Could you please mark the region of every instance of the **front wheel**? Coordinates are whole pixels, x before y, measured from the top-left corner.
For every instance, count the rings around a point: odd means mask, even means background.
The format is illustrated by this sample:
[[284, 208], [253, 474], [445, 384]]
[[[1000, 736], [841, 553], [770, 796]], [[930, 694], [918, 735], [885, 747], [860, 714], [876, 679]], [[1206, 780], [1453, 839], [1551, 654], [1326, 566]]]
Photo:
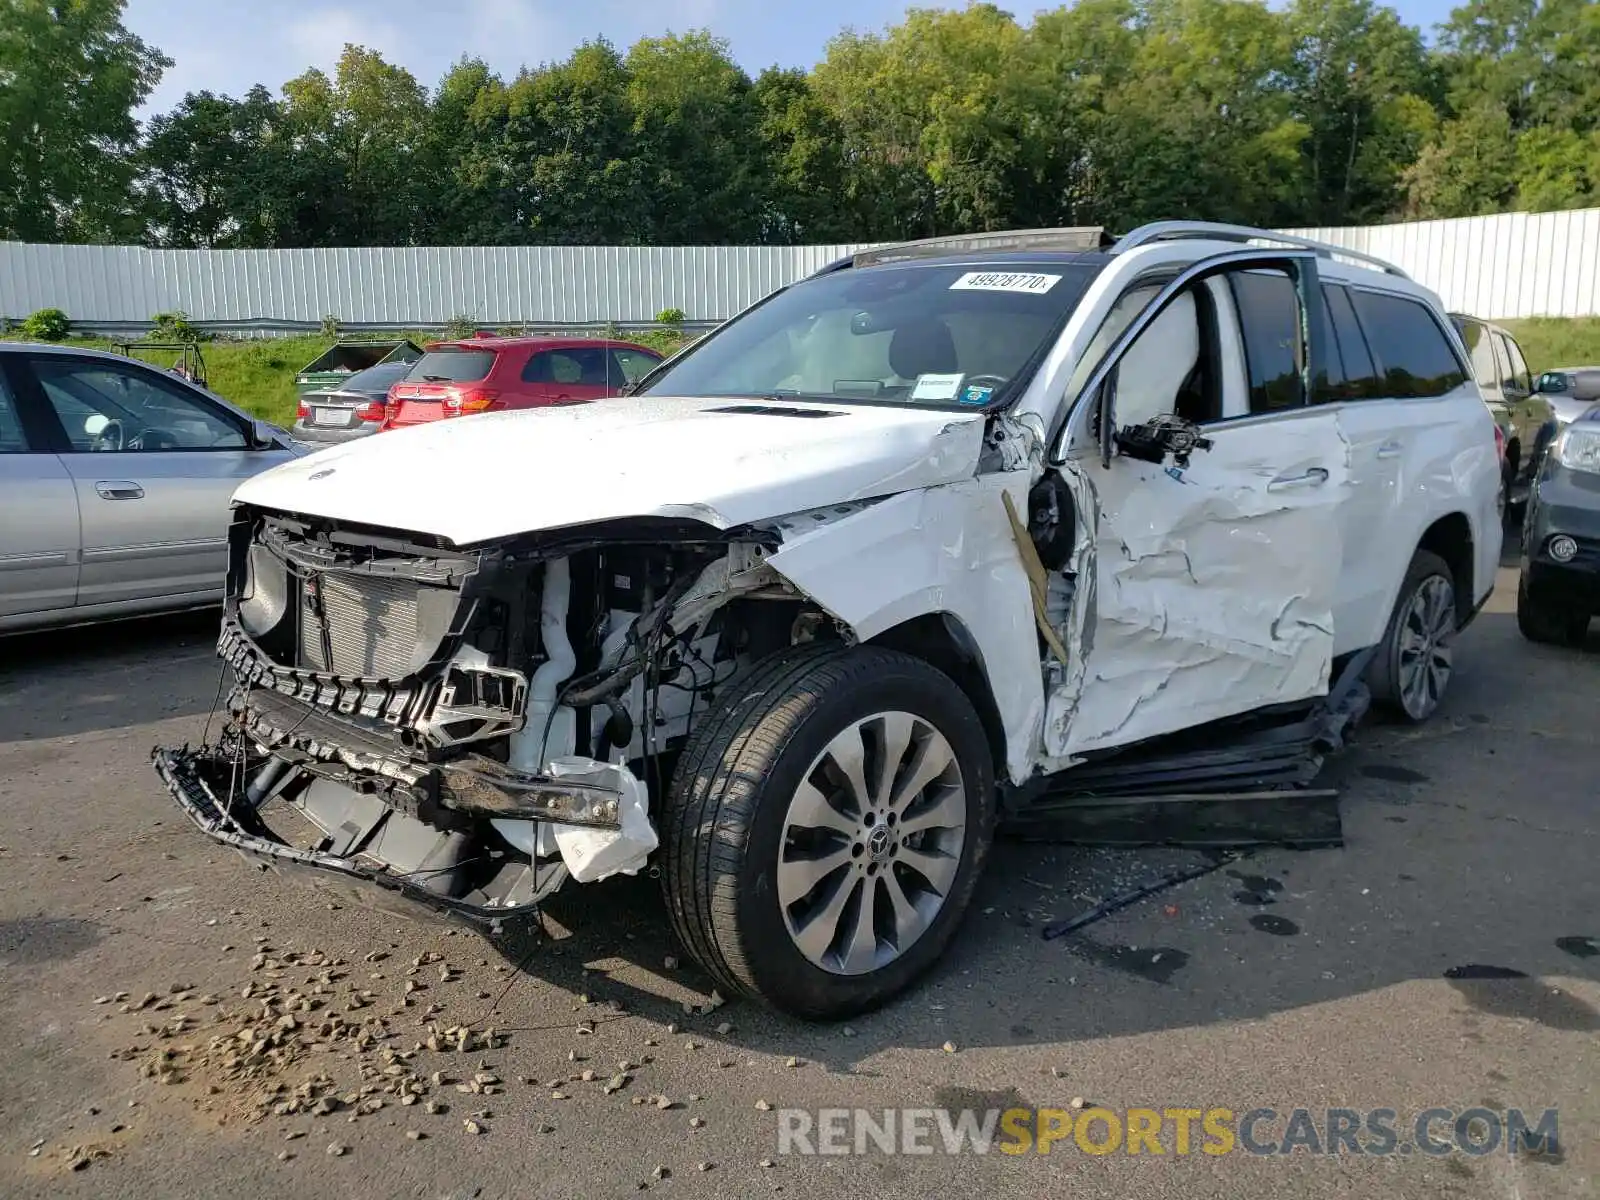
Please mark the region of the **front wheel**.
[[1586, 636], [1589, 617], [1587, 612], [1554, 602], [1547, 597], [1534, 593], [1525, 572], [1519, 580], [1516, 615], [1519, 631], [1526, 639], [1538, 643], [1565, 646], [1581, 645]]
[[1454, 579], [1446, 562], [1427, 550], [1416, 551], [1403, 582], [1383, 640], [1376, 650], [1368, 678], [1374, 699], [1405, 722], [1416, 724], [1429, 720], [1440, 704], [1453, 672], [1453, 641], [1459, 624]]
[[664, 891], [677, 937], [723, 987], [800, 1017], [832, 1020], [880, 1006], [930, 968], [948, 945], [970, 901], [992, 839], [994, 818], [992, 757], [981, 722], [964, 693], [944, 674], [911, 656], [873, 647], [809, 646], [774, 655], [726, 690], [727, 700], [703, 720], [680, 759], [663, 813]]

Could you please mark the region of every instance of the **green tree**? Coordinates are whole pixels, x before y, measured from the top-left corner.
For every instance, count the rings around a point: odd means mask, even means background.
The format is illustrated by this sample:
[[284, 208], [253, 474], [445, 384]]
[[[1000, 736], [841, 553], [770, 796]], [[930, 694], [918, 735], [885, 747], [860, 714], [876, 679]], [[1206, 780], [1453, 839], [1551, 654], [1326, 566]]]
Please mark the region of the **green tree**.
[[[1447, 218], [1493, 212], [1508, 206], [1545, 209], [1573, 207], [1594, 202], [1600, 187], [1593, 159], [1594, 136], [1600, 131], [1600, 7], [1589, 0], [1476, 0], [1455, 10], [1440, 36], [1440, 55], [1448, 81], [1447, 115], [1405, 176], [1413, 214]], [[1459, 161], [1462, 154], [1493, 155], [1478, 161]]]
[[752, 94], [761, 151], [761, 170], [766, 181], [760, 240], [769, 243], [789, 244], [843, 241], [855, 236], [844, 204], [842, 132], [836, 116], [817, 94], [805, 72], [768, 68], [755, 82]]
[[1404, 175], [1411, 203], [1411, 215], [1425, 217], [1457, 217], [1502, 211], [1510, 206], [1518, 188], [1514, 170], [1517, 137], [1505, 107], [1486, 100], [1442, 125]]
[[[283, 125], [275, 150], [280, 152], [273, 177], [290, 182], [303, 245], [409, 245], [419, 240], [419, 200], [428, 184], [414, 169], [417, 150], [423, 139], [428, 111], [428, 93], [407, 70], [387, 63], [377, 51], [346, 44], [333, 78], [314, 68], [284, 86]], [[292, 155], [304, 158], [303, 162], [284, 161]]]
[[1308, 129], [1303, 148], [1302, 222], [1315, 225], [1337, 225], [1382, 220], [1402, 204], [1401, 172], [1416, 157], [1436, 122], [1434, 114], [1441, 90], [1440, 75], [1428, 56], [1419, 31], [1401, 22], [1394, 10], [1374, 5], [1370, 0], [1295, 0], [1287, 14], [1293, 49], [1287, 77], [1295, 115]]
[[627, 99], [632, 118], [632, 150], [638, 177], [648, 196], [648, 218], [639, 232], [643, 239], [662, 244], [710, 244], [752, 242], [760, 240], [763, 186], [757, 129], [757, 109], [751, 98], [751, 80], [731, 58], [727, 43], [702, 30], [684, 34], [639, 40], [626, 57]]
[[138, 221], [127, 203], [138, 127], [131, 113], [146, 99], [171, 61], [123, 28], [121, 0], [8, 0], [0, 6], [0, 237], [36, 241], [95, 240], [136, 233]]
[[137, 185], [142, 201], [145, 240], [152, 245], [178, 247], [254, 246], [271, 244], [255, 220], [265, 183], [260, 172], [266, 161], [267, 144], [280, 111], [268, 92], [258, 85], [242, 101], [204, 91], [187, 94], [173, 111], [151, 118], [137, 159], [139, 174]]
[[577, 244], [634, 243], [641, 241], [648, 201], [643, 188], [644, 169], [633, 154], [632, 114], [628, 102], [629, 77], [620, 56], [610, 44], [602, 40], [580, 46], [566, 61], [523, 72], [497, 96], [487, 97], [480, 104], [479, 119], [496, 131], [497, 187], [503, 189], [507, 213], [528, 242]]

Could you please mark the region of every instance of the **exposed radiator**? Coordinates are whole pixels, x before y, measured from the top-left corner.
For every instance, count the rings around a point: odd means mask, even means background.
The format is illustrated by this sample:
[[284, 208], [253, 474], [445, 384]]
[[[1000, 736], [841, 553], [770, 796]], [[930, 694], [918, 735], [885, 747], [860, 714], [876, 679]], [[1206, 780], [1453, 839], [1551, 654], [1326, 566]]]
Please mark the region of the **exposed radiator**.
[[[344, 675], [385, 678], [403, 677], [411, 670], [419, 638], [418, 584], [411, 580], [330, 572], [316, 575], [304, 585], [317, 598], [311, 601], [304, 592], [300, 611], [299, 636], [300, 666]], [[326, 648], [322, 628], [326, 623]]]

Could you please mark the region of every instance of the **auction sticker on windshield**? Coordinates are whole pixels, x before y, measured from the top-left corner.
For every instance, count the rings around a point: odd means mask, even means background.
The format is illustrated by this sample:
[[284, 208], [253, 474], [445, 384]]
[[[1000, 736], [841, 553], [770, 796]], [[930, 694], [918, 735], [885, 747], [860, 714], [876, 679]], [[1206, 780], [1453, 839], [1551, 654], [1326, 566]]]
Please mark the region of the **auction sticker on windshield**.
[[950, 290], [972, 290], [1017, 292], [1031, 294], [1046, 294], [1063, 276], [1053, 274], [1002, 272], [967, 272], [951, 284]]
[[965, 374], [955, 374], [922, 374], [917, 378], [911, 394], [911, 400], [921, 400], [936, 401], [952, 399], [956, 396]]

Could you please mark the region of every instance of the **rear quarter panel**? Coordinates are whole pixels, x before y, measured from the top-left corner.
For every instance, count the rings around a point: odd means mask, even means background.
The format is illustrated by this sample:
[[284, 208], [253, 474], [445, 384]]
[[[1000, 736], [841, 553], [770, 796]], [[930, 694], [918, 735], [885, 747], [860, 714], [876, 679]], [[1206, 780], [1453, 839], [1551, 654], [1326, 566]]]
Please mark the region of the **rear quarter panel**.
[[1389, 401], [1401, 408], [1408, 450], [1401, 463], [1393, 522], [1384, 539], [1393, 538], [1391, 560], [1398, 568], [1391, 571], [1386, 603], [1373, 615], [1364, 642], [1369, 645], [1381, 640], [1411, 557], [1433, 524], [1457, 512], [1466, 518], [1472, 541], [1472, 608], [1487, 598], [1496, 581], [1503, 535], [1499, 505], [1500, 469], [1494, 437], [1494, 418], [1471, 382], [1434, 400]]

